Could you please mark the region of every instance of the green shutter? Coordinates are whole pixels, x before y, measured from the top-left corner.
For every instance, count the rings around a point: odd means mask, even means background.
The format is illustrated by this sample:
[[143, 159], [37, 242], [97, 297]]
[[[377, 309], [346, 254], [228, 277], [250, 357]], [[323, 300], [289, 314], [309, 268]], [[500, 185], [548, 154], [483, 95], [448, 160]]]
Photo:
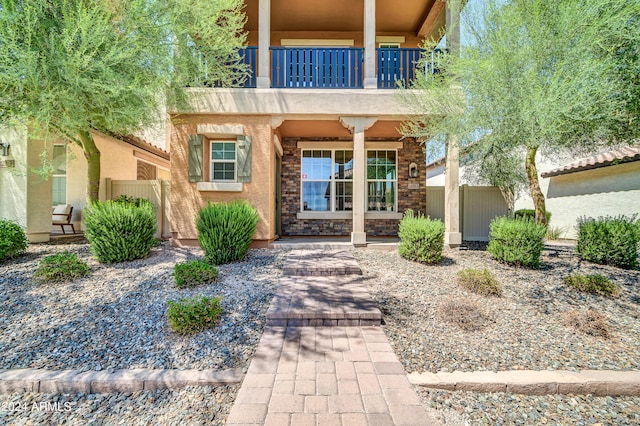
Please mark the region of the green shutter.
[[237, 139], [237, 178], [238, 182], [247, 183], [251, 181], [252, 145], [252, 140], [251, 136], [238, 136]]
[[204, 138], [203, 135], [189, 135], [188, 152], [188, 164], [189, 182], [199, 182], [203, 181], [203, 142]]

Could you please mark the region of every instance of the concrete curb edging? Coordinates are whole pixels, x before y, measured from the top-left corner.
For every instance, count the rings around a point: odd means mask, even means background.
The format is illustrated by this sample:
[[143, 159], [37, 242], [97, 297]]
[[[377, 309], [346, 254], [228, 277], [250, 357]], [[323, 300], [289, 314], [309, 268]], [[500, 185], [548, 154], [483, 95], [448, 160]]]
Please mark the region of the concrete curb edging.
[[0, 370], [0, 394], [5, 394], [18, 392], [59, 393], [75, 394], [131, 392], [143, 390], [152, 390], [182, 388], [186, 386], [218, 386], [222, 385], [240, 383], [244, 377], [240, 369], [216, 370], [130, 369], [116, 370], [112, 372], [105, 371], [51, 370], [26, 368], [18, 369]]
[[453, 391], [496, 392], [506, 392], [531, 395], [566, 394], [592, 394], [596, 396], [640, 396], [640, 371], [584, 370], [577, 372], [561, 370], [553, 371], [514, 370], [497, 372], [487, 371], [467, 372], [411, 373], [407, 377], [412, 384], [425, 387]]

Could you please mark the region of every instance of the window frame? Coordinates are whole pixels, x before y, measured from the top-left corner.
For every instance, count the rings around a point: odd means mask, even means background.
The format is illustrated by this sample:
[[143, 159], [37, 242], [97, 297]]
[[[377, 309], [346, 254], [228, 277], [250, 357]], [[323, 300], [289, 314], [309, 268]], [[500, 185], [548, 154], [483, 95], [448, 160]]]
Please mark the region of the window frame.
[[[229, 139], [209, 139], [209, 178], [208, 182], [225, 183], [238, 183], [238, 164], [237, 141]], [[219, 143], [228, 144], [233, 144], [234, 148], [234, 160], [224, 159], [213, 159], [213, 149], [214, 145]], [[214, 179], [214, 169], [215, 171], [214, 163], [222, 163], [227, 164], [232, 163], [234, 166], [234, 174], [233, 179]], [[223, 150], [222, 152], [228, 152]]]
[[[365, 149], [365, 172], [366, 176], [365, 183], [365, 214], [373, 214], [398, 213], [398, 149], [384, 149], [374, 148], [372, 149]], [[369, 152], [395, 152], [395, 175], [394, 179], [369, 179], [368, 174], [368, 156]], [[393, 210], [369, 210], [369, 186], [370, 182], [393, 182], [394, 193]]]
[[[60, 173], [55, 173], [56, 170], [53, 170], [51, 175], [52, 189], [52, 205], [67, 204], [67, 165], [68, 159], [67, 144], [54, 144], [52, 150], [52, 170], [55, 165], [55, 155], [54, 151], [57, 149], [62, 149], [64, 153], [64, 174]], [[61, 203], [59, 200], [53, 200], [53, 192], [56, 187], [56, 182], [60, 179], [64, 179], [64, 199]]]
[[[354, 162], [354, 150], [345, 148], [301, 148], [300, 161], [300, 196], [299, 213], [339, 214], [344, 213], [351, 213], [353, 210], [353, 197], [354, 185], [353, 174], [350, 179], [342, 178], [336, 178], [336, 151], [351, 152], [351, 161]], [[303, 165], [304, 153], [312, 151], [329, 151], [331, 154], [331, 173], [329, 179], [307, 179], [303, 178]], [[304, 182], [328, 182], [330, 195], [330, 210], [304, 210]], [[336, 182], [346, 183], [351, 182], [351, 210], [336, 210]]]

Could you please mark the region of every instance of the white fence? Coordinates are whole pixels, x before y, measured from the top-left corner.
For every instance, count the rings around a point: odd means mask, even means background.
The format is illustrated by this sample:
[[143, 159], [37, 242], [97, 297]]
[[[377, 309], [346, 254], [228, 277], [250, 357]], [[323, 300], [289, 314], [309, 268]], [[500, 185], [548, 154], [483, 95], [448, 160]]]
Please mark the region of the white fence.
[[157, 230], [156, 235], [157, 238], [168, 238], [171, 236], [170, 229], [170, 206], [169, 202], [170, 196], [170, 182], [163, 180], [116, 180], [106, 179], [106, 199], [115, 199], [122, 195], [125, 195], [138, 198], [144, 198], [150, 200], [156, 207]]
[[[460, 228], [463, 240], [472, 241], [489, 241], [489, 222], [497, 216], [505, 216], [508, 212], [506, 203], [499, 189], [495, 187], [475, 186], [462, 185], [459, 190], [460, 220]], [[444, 220], [444, 186], [427, 186], [426, 195], [426, 213], [432, 218]]]

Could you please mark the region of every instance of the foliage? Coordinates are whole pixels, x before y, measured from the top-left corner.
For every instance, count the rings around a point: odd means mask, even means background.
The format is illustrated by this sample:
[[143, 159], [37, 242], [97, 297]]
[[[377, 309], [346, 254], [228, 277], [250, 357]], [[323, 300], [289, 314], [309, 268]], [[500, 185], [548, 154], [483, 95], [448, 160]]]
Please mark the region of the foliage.
[[0, 261], [9, 258], [17, 256], [25, 252], [27, 248], [28, 242], [24, 229], [14, 222], [9, 220], [0, 219]]
[[445, 321], [455, 324], [465, 331], [476, 331], [482, 329], [487, 325], [489, 318], [482, 310], [478, 303], [467, 297], [462, 299], [450, 299], [443, 302], [438, 306], [437, 310], [440, 317]]
[[592, 336], [606, 339], [610, 337], [611, 333], [609, 324], [606, 317], [601, 313], [591, 308], [585, 311], [571, 310], [565, 313], [565, 323], [575, 328], [580, 331]]
[[511, 219], [504, 217], [498, 217], [493, 220], [490, 225], [490, 240], [486, 250], [496, 259], [511, 264], [536, 268], [539, 266], [541, 253], [543, 249], [546, 230], [545, 226], [531, 221], [525, 220]]
[[490, 295], [501, 296], [503, 291], [502, 286], [488, 269], [479, 269], [465, 268], [457, 273], [457, 283], [466, 289], [481, 295]]
[[229, 203], [210, 203], [205, 207], [201, 209], [196, 223], [198, 231], [198, 240], [205, 253], [205, 259], [210, 263], [215, 265], [243, 259], [247, 252], [256, 228], [259, 218], [256, 209], [248, 203], [243, 201], [236, 201]]
[[403, 218], [400, 222], [398, 235], [400, 239], [399, 248], [399, 254], [407, 259], [424, 263], [437, 263], [441, 259], [444, 241], [444, 224], [439, 220], [432, 220], [428, 217], [423, 216], [419, 211], [417, 215], [414, 214], [413, 210], [409, 209], [405, 213]]
[[245, 40], [243, 2], [239, 0], [113, 0], [106, 1], [76, 0], [45, 1], [39, 0], [0, 0], [0, 122], [5, 124], [28, 123], [36, 131], [38, 139], [64, 138], [78, 144], [83, 150], [88, 162], [88, 200], [97, 201], [100, 175], [100, 153], [94, 142], [92, 132], [96, 131], [111, 135], [126, 135], [154, 126], [165, 119], [164, 108], [188, 109], [186, 87], [201, 84], [203, 72], [208, 78], [226, 84], [242, 79], [243, 70], [238, 53]]
[[193, 288], [198, 285], [213, 282], [217, 280], [218, 274], [217, 268], [205, 262], [198, 260], [193, 260], [184, 262], [175, 265], [173, 274], [175, 279], [177, 288]]
[[581, 291], [606, 296], [617, 296], [621, 290], [605, 276], [598, 274], [587, 275], [574, 274], [564, 278], [564, 283]]
[[132, 205], [136, 207], [139, 207], [144, 204], [148, 204], [152, 206], [153, 206], [153, 203], [149, 200], [145, 198], [137, 198], [132, 196], [128, 196], [125, 194], [120, 195], [120, 196], [113, 200], [114, 203], [119, 203]]
[[221, 301], [221, 297], [195, 297], [193, 298], [186, 298], [175, 301], [171, 300], [167, 302], [168, 307], [167, 312], [167, 316], [170, 327], [176, 332], [182, 334], [186, 334], [204, 330], [206, 328], [215, 325], [219, 318], [222, 312]]
[[556, 240], [560, 239], [565, 235], [567, 231], [567, 227], [557, 227], [547, 226], [547, 230], [546, 232], [545, 239], [550, 240]]
[[583, 217], [578, 219], [578, 237], [576, 249], [581, 259], [600, 264], [605, 264], [627, 269], [638, 269], [638, 250], [640, 241], [639, 222], [635, 216], [630, 217], [620, 216], [613, 217], [607, 216], [596, 219]]
[[77, 278], [89, 275], [90, 271], [86, 262], [78, 258], [78, 254], [65, 251], [64, 252], [44, 257], [40, 262], [34, 274], [35, 278], [43, 282], [60, 282], [71, 281]]
[[[535, 210], [533, 209], [519, 209], [514, 212], [514, 218], [517, 219], [522, 219], [535, 220]], [[545, 211], [546, 223], [548, 225], [551, 219], [551, 212], [547, 211]]]
[[555, 1], [531, 0], [485, 0], [480, 11], [467, 10], [468, 18], [462, 24], [469, 29], [470, 43], [460, 48], [460, 55], [455, 49], [439, 64], [439, 74], [418, 73], [410, 89], [404, 93], [405, 102], [414, 108], [416, 115], [402, 127], [402, 133], [438, 144], [456, 141], [467, 150], [471, 168], [499, 186], [517, 186], [523, 176], [517, 169], [525, 172], [539, 223], [545, 223], [545, 199], [538, 182], [536, 154], [551, 158], [563, 154], [576, 155], [594, 151], [609, 143], [631, 143], [640, 135], [640, 100], [640, 3], [623, 0], [577, 0]]
[[138, 207], [129, 203], [107, 201], [91, 203], [84, 211], [85, 225], [85, 236], [89, 242], [92, 252], [100, 262], [106, 263], [121, 262], [146, 257], [151, 249], [157, 243], [154, 236], [156, 229], [156, 220], [152, 203], [143, 203]]

